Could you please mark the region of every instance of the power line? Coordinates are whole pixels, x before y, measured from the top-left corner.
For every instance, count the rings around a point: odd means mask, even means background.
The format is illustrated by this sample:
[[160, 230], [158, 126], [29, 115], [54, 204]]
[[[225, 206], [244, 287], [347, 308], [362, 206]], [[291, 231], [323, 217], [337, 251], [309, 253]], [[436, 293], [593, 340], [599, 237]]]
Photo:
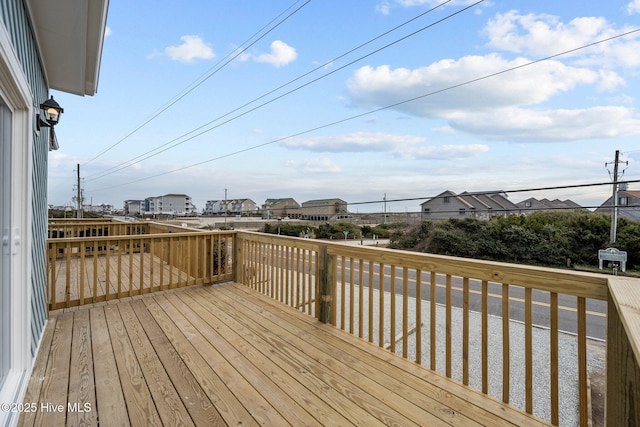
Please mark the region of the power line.
[[[499, 193], [511, 194], [516, 193], [545, 191], [569, 189], [602, 186], [607, 186], [611, 185], [611, 182], [600, 182], [598, 183], [575, 184], [569, 185], [555, 186], [539, 187], [523, 189], [503, 190], [466, 193], [472, 195], [487, 195]], [[386, 198], [387, 203], [412, 201], [429, 200], [447, 197], [443, 195], [444, 196], [417, 197], [393, 199]], [[386, 200], [376, 200], [374, 201], [369, 201], [349, 203], [347, 205], [363, 205], [368, 204], [383, 203]], [[640, 178], [636, 180], [627, 180], [617, 182], [620, 184], [627, 184], [640, 182]]]
[[335, 69], [288, 91], [237, 115], [204, 131], [186, 138], [190, 135], [260, 100], [334, 62], [394, 31], [452, 1], [448, 0], [442, 3], [358, 46], [282, 85], [200, 126], [138, 156], [105, 170], [102, 173], [91, 175], [95, 177], [88, 181], [96, 180], [132, 166], [136, 162], [143, 161], [176, 147], [233, 121], [289, 95], [318, 81], [336, 73], [364, 59], [392, 46], [457, 15], [485, 1], [481, 0], [400, 38]]
[[[85, 166], [100, 157], [123, 142], [189, 94], [225, 67], [243, 53], [278, 27], [312, 1], [308, 0], [306, 2], [288, 15], [255, 40], [242, 49], [236, 49], [230, 52], [209, 70], [193, 82], [166, 104], [160, 108], [136, 127], [113, 144], [85, 163]], [[241, 44], [241, 47], [248, 42], [291, 8], [302, 0], [298, 0], [273, 19]], [[238, 53], [233, 55], [234, 51]]]
[[[504, 208], [500, 209], [496, 208], [475, 208], [472, 210], [465, 211], [465, 213], [471, 213], [475, 214], [490, 213], [517, 214], [521, 214], [544, 211], [569, 211], [597, 209], [603, 207], [608, 209], [611, 206], [593, 205], [581, 206], [574, 207], [554, 206], [539, 208], [528, 208], [524, 207], [512, 208]], [[420, 211], [392, 212], [388, 211], [385, 214], [390, 217], [397, 216], [401, 216], [409, 214], [424, 214]], [[432, 214], [452, 214], [459, 213], [460, 210], [440, 210]], [[635, 209], [640, 208], [640, 204], [631, 204], [618, 208], [627, 209]], [[382, 215], [385, 213], [381, 211], [379, 212], [371, 212], [363, 213], [360, 215]], [[426, 215], [423, 219], [427, 220], [430, 216]], [[439, 220], [444, 218], [430, 218]], [[466, 218], [463, 214], [459, 216]], [[353, 212], [349, 212], [349, 214], [353, 214]]]
[[[296, 133], [222, 155], [179, 168], [120, 184], [99, 189], [93, 191], [100, 191], [108, 189], [115, 188], [134, 183], [181, 171], [193, 167], [198, 166], [218, 160], [240, 154], [290, 139], [340, 124], [415, 101], [474, 83], [475, 83], [536, 64], [571, 53], [591, 47], [617, 39], [640, 31], [640, 29], [636, 29], [626, 32], [556, 54], [493, 73], [421, 95], [362, 113], [351, 116]], [[189, 140], [208, 132], [216, 127], [203, 131], [190, 137]]]

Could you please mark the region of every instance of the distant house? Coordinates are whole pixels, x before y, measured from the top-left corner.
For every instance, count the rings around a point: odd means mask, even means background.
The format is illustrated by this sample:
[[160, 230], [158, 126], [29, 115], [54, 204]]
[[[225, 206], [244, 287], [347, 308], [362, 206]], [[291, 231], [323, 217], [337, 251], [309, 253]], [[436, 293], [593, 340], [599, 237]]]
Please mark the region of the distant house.
[[528, 214], [537, 211], [558, 210], [562, 210], [583, 209], [583, 207], [576, 203], [568, 199], [563, 201], [558, 199], [553, 200], [543, 199], [539, 200], [535, 198], [529, 198], [518, 203], [517, 206], [521, 209], [523, 214]]
[[275, 198], [266, 199], [266, 200], [262, 207], [262, 217], [266, 219], [279, 218], [283, 218], [287, 217], [293, 219], [299, 219], [302, 214], [300, 204], [292, 198], [283, 198], [275, 199]]
[[520, 208], [515, 204], [508, 200], [506, 193], [502, 191], [474, 192], [465, 192], [458, 195], [452, 191], [446, 191], [421, 204], [421, 215], [423, 219], [439, 219], [460, 218], [471, 217], [469, 218], [487, 219], [498, 216], [506, 216], [520, 213]]
[[228, 210], [231, 214], [236, 215], [251, 215], [255, 213], [257, 209], [255, 202], [253, 200], [245, 198], [246, 199], [235, 199], [227, 201]]
[[[69, 1], [1, 0], [0, 5], [0, 229], [4, 246], [0, 254], [0, 401], [3, 405], [0, 411], [0, 426], [12, 426], [17, 424], [21, 406], [48, 316], [47, 285], [47, 199], [47, 169], [49, 150], [59, 149], [53, 126], [72, 126], [63, 119], [56, 125], [57, 114], [49, 115], [50, 88], [80, 96], [96, 94], [108, 6], [107, 0]], [[47, 414], [43, 413], [43, 423], [47, 425]]]
[[215, 200], [210, 200], [206, 202], [205, 208], [203, 213], [206, 215], [220, 215], [225, 213], [233, 215], [249, 216], [255, 214], [257, 211], [256, 203], [250, 199], [245, 198], [243, 199]]
[[340, 215], [345, 215], [348, 213], [347, 204], [348, 203], [338, 198], [333, 198], [331, 199], [326, 199], [310, 200], [302, 203], [301, 209], [302, 215], [302, 219], [321, 221], [325, 221]]
[[223, 213], [224, 212], [223, 203], [224, 205], [224, 200], [207, 200], [205, 206], [203, 213], [205, 215], [218, 215]]
[[[618, 200], [617, 204], [618, 210], [618, 216], [632, 221], [636, 221], [640, 222], [640, 191], [619, 190], [617, 194]], [[612, 210], [612, 203], [613, 197], [609, 197], [601, 206], [597, 208], [595, 212], [611, 214]]]
[[87, 205], [83, 205], [83, 209], [85, 212], [89, 212], [101, 214], [106, 214], [108, 215], [113, 213], [113, 207], [111, 204], [107, 204], [101, 203], [103, 204], [91, 205], [92, 204]]

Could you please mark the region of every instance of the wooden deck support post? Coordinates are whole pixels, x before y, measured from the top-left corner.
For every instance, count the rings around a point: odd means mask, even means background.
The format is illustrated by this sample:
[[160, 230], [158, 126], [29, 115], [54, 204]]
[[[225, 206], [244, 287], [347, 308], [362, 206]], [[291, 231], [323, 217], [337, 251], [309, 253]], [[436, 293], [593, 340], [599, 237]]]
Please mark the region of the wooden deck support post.
[[333, 299], [333, 284], [334, 280], [333, 273], [333, 257], [327, 253], [327, 245], [322, 245], [319, 250], [318, 255], [318, 263], [319, 267], [318, 276], [318, 287], [320, 307], [318, 313], [318, 320], [324, 323], [332, 323]]

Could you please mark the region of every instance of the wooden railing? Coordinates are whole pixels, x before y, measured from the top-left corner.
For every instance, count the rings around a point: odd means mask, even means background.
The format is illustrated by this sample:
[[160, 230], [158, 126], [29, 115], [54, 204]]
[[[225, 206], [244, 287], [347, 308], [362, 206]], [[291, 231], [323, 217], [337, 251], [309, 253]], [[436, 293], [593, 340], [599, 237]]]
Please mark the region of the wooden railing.
[[[595, 319], [604, 322], [608, 307], [608, 356], [607, 425], [628, 425], [639, 417], [640, 281], [627, 278], [623, 286], [610, 276], [562, 270], [449, 257], [243, 232], [238, 232], [235, 259], [237, 266], [236, 280], [399, 355], [543, 418], [555, 426], [565, 422], [561, 409], [570, 389], [561, 380], [561, 372], [577, 379], [578, 412], [575, 423], [584, 426], [590, 423], [587, 355], [589, 351], [587, 333]], [[635, 298], [634, 312], [619, 305], [629, 303], [630, 294]], [[575, 351], [560, 355], [565, 341]], [[621, 293], [625, 295], [621, 302], [615, 296]], [[560, 323], [571, 332], [561, 332]], [[544, 371], [542, 382], [535, 376]], [[540, 392], [546, 395], [540, 403]], [[500, 386], [489, 389], [497, 381]]]
[[231, 255], [233, 248], [233, 235], [228, 232], [189, 232], [183, 233], [103, 237], [48, 239], [48, 290], [49, 306], [51, 310], [120, 298], [196, 284], [205, 284], [233, 278], [231, 266]]
[[[589, 425], [588, 337], [596, 320], [606, 320], [607, 364], [606, 425], [640, 425], [640, 281], [603, 275], [433, 255], [239, 231], [215, 232], [174, 233], [50, 239], [48, 272], [50, 308], [55, 309], [191, 285], [233, 279], [308, 314], [428, 368], [557, 425], [563, 425], [564, 399], [575, 390], [579, 403], [575, 425]], [[574, 389], [565, 384], [560, 372], [567, 372], [577, 383]], [[543, 386], [535, 377], [543, 372]], [[566, 341], [570, 351], [562, 353]]]
[[81, 238], [90, 237], [117, 236], [126, 236], [146, 234], [156, 234], [198, 232], [197, 230], [173, 224], [148, 221], [123, 221], [108, 219], [49, 219], [48, 228], [48, 238], [66, 238], [77, 237]]
[[318, 261], [320, 256], [320, 249], [324, 246], [314, 240], [283, 238], [267, 234], [237, 232], [235, 248], [234, 261], [237, 282], [245, 284], [283, 303], [317, 317], [320, 301], [316, 298], [320, 291], [316, 288], [320, 265]]
[[126, 236], [146, 234], [152, 234], [150, 227], [153, 223], [141, 221], [137, 222], [103, 220], [97, 219], [72, 220], [54, 219], [50, 219], [48, 225], [48, 239], [67, 238], [82, 238], [112, 236]]

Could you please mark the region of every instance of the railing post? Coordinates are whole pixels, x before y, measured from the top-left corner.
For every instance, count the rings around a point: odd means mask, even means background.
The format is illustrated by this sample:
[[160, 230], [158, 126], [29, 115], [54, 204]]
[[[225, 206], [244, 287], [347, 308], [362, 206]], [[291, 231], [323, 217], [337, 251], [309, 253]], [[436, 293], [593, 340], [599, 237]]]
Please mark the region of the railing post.
[[332, 319], [333, 303], [333, 284], [334, 280], [333, 273], [333, 257], [328, 254], [326, 245], [321, 245], [318, 254], [319, 275], [318, 273], [318, 285], [320, 306], [318, 314], [318, 320], [324, 323], [331, 323]]
[[237, 283], [242, 283], [243, 278], [239, 276], [239, 267], [244, 263], [240, 261], [242, 255], [241, 242], [241, 238], [236, 230], [232, 235], [232, 280]]
[[619, 279], [609, 280], [609, 294], [607, 312], [607, 384], [606, 413], [605, 417], [607, 426], [640, 426], [640, 358], [637, 353], [640, 341], [640, 291], [635, 284], [628, 284]]

